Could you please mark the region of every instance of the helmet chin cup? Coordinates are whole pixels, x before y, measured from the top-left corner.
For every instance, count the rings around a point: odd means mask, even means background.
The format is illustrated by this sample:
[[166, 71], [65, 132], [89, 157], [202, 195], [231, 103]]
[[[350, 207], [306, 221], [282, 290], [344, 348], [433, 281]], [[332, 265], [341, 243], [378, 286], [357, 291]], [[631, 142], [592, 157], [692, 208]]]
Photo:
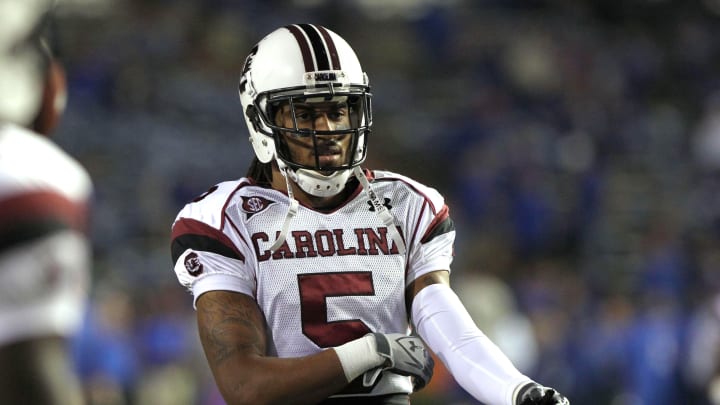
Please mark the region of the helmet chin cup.
[[336, 195], [342, 191], [349, 178], [352, 173], [352, 169], [344, 170], [338, 170], [329, 175], [324, 175], [316, 171], [304, 169], [293, 169], [280, 159], [276, 159], [282, 173], [299, 186], [305, 193], [318, 197], [330, 197]]
[[302, 169], [298, 169], [294, 172], [297, 179], [295, 181], [301, 189], [307, 193], [317, 197], [330, 197], [336, 195], [342, 191], [352, 172], [350, 169], [344, 170], [338, 170], [327, 176], [312, 170]]

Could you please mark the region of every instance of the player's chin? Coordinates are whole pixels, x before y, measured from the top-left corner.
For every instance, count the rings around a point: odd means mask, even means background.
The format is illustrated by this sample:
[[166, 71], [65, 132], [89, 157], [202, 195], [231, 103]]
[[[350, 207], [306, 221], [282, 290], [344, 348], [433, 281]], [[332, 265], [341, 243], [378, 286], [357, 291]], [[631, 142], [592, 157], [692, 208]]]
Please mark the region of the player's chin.
[[[342, 167], [345, 163], [343, 157], [340, 155], [320, 155], [316, 162], [313, 157], [313, 164], [319, 164], [317, 172], [322, 173], [326, 175], [331, 174], [336, 171], [336, 168]], [[329, 168], [333, 168], [333, 170], [328, 170]]]
[[324, 167], [337, 167], [341, 165], [342, 161], [342, 154], [327, 154], [325, 155], [321, 155], [317, 158], [321, 168]]

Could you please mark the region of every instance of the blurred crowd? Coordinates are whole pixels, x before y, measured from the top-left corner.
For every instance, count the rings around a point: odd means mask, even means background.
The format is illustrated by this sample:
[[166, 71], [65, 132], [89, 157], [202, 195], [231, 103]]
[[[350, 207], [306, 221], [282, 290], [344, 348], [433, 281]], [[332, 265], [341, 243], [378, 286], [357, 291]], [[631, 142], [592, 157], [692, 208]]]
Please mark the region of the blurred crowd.
[[[479, 325], [528, 376], [556, 387], [578, 405], [720, 404], [720, 132], [720, 2], [669, 0], [596, 1], [526, 0], [343, 0], [69, 0], [56, 22], [56, 46], [69, 74], [69, 106], [55, 139], [87, 166], [96, 184], [92, 232], [96, 257], [92, 301], [83, 331], [75, 343], [75, 359], [92, 404], [222, 404], [203, 359], [196, 332], [191, 297], [175, 280], [169, 253], [169, 230], [176, 213], [186, 202], [219, 181], [241, 177], [252, 156], [237, 95], [237, 82], [245, 55], [263, 33], [292, 22], [319, 23], [341, 34], [355, 47], [373, 86], [374, 124], [367, 167], [395, 170], [437, 187], [446, 197], [458, 230], [453, 283]], [[419, 404], [459, 404], [472, 403], [439, 366], [433, 383], [413, 400]]]

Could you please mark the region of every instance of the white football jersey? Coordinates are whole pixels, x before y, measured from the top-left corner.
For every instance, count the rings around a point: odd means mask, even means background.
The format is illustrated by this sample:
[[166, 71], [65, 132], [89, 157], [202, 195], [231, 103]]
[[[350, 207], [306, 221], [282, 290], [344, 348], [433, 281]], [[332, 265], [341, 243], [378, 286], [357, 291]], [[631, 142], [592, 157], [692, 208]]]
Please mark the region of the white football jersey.
[[0, 276], [3, 281], [0, 285], [0, 345], [32, 337], [50, 335], [67, 336], [75, 332], [82, 319], [89, 281], [90, 248], [86, 233], [88, 202], [92, 188], [89, 175], [79, 163], [46, 137], [14, 125], [0, 123]]
[[[289, 207], [289, 197], [283, 192], [258, 186], [248, 178], [220, 183], [182, 209], [174, 222], [172, 232], [172, 254], [176, 274], [181, 284], [188, 288], [196, 299], [205, 292], [213, 290], [229, 290], [249, 295], [255, 299], [265, 316], [271, 339], [271, 355], [282, 357], [298, 357], [343, 344], [371, 332], [405, 333], [409, 331], [408, 310], [405, 303], [405, 287], [420, 275], [437, 270], [449, 270], [453, 256], [454, 226], [442, 196], [435, 190], [403, 176], [384, 171], [365, 172], [375, 191], [393, 216], [407, 247], [405, 254], [400, 254], [387, 229], [376, 213], [366, 193], [360, 184], [347, 201], [331, 212], [321, 212], [302, 205], [292, 220], [284, 244], [273, 253], [270, 249], [281, 230]], [[409, 378], [383, 378], [371, 394], [413, 391]]]

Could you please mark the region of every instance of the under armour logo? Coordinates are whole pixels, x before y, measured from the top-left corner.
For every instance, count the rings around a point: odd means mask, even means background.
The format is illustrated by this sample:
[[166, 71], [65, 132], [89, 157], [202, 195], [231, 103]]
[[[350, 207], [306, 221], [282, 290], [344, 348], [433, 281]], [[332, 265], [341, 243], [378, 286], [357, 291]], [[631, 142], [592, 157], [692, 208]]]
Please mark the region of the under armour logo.
[[[392, 201], [388, 198], [384, 198], [384, 201], [382, 205], [384, 206], [389, 210], [393, 207], [390, 205], [390, 201]], [[370, 206], [369, 211], [373, 212], [376, 210], [371, 200], [368, 200], [367, 202], [369, 206]]]
[[414, 352], [419, 349], [421, 352], [425, 350], [423, 346], [417, 344], [415, 340], [410, 340], [409, 342], [410, 346], [407, 349], [413, 352]]

